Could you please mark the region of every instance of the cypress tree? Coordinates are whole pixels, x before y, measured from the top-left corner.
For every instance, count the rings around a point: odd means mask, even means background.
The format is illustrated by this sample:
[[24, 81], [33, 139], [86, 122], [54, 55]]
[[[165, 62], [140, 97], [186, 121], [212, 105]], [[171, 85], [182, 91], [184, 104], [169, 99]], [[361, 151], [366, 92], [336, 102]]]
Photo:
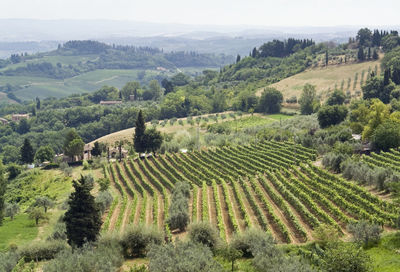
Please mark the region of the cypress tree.
[[242, 57], [238, 54], [236, 59], [236, 63], [240, 62], [241, 58]]
[[372, 48], [368, 47], [368, 51], [367, 58], [370, 59], [371, 59], [371, 49]]
[[34, 159], [34, 153], [33, 148], [28, 138], [25, 138], [23, 145], [20, 150], [21, 161], [24, 163], [29, 164], [33, 163]]
[[396, 85], [400, 85], [400, 69], [394, 68], [393, 71], [392, 76], [392, 80]]
[[325, 54], [325, 65], [328, 66], [329, 61], [328, 50], [327, 50]]
[[84, 243], [95, 241], [99, 233], [101, 226], [101, 218], [99, 208], [95, 202], [95, 198], [91, 195], [90, 191], [92, 188], [88, 182], [86, 177], [81, 176], [80, 180], [76, 181], [73, 181], [73, 186], [75, 190], [70, 196], [68, 201], [69, 207], [63, 218], [66, 225], [66, 232], [69, 244], [72, 246], [82, 247]]
[[7, 186], [6, 180], [4, 177], [4, 173], [2, 161], [0, 159], [0, 227], [3, 223], [4, 215], [5, 201], [4, 197], [6, 190], [6, 184]]
[[378, 60], [379, 58], [379, 56], [376, 49], [374, 49], [372, 58], [375, 60]]
[[363, 47], [361, 46], [360, 45], [357, 56], [359, 61], [363, 61], [365, 60], [365, 56]]
[[146, 147], [145, 146], [144, 140], [145, 130], [146, 129], [143, 115], [142, 110], [140, 110], [136, 121], [134, 140], [134, 145], [135, 151], [139, 153], [144, 152], [145, 152]]

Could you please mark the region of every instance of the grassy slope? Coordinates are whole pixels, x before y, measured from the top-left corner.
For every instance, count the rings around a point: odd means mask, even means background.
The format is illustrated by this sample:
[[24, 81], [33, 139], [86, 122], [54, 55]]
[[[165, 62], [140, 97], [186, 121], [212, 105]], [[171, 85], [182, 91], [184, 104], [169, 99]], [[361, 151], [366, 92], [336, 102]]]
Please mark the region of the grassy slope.
[[33, 220], [28, 219], [28, 215], [24, 213], [19, 213], [21, 214], [16, 215], [15, 219], [11, 222], [10, 218], [5, 218], [3, 224], [0, 228], [0, 251], [6, 250], [10, 244], [14, 244], [19, 246], [26, 244], [31, 241], [34, 240], [38, 233], [38, 228], [35, 224]]
[[[276, 88], [282, 92], [285, 99], [296, 95], [299, 98], [304, 85], [308, 83], [316, 86], [317, 94], [321, 94], [323, 100], [325, 99], [329, 89], [333, 91], [336, 83], [337, 88], [340, 88], [343, 79], [344, 81], [344, 91], [347, 91], [348, 78], [351, 78], [350, 90], [352, 95], [354, 94], [356, 90], [361, 90], [360, 84], [361, 74], [363, 70], [365, 71], [364, 78], [364, 83], [366, 81], [369, 66], [373, 72], [377, 64], [379, 74], [380, 68], [380, 61], [369, 61], [369, 62], [346, 64], [328, 66], [327, 68], [316, 68], [307, 70], [303, 72], [282, 80], [272, 85], [271, 86]], [[358, 78], [356, 88], [353, 89], [354, 80], [356, 72], [358, 74]], [[256, 94], [260, 95], [263, 89], [259, 89]]]
[[400, 234], [396, 238], [396, 234], [390, 234], [383, 237], [378, 246], [372, 248], [367, 250], [367, 252], [370, 256], [373, 262], [374, 271], [391, 272], [396, 272], [400, 271]]
[[[223, 121], [220, 117], [218, 123], [224, 122], [228, 122], [232, 129], [240, 129], [248, 127], [263, 125], [276, 121], [282, 120], [292, 117], [290, 116], [278, 114], [265, 116], [258, 114], [254, 114], [254, 118], [247, 118], [251, 115], [249, 114], [241, 116], [241, 118], [237, 117], [237, 121], [233, 121], [233, 119], [228, 115]], [[134, 128], [127, 129], [116, 132], [109, 134], [90, 142], [90, 145], [97, 141], [109, 144], [113, 146], [116, 141], [123, 140], [132, 141], [133, 134], [134, 132]], [[165, 126], [157, 125], [158, 130], [164, 133], [173, 133], [185, 130], [189, 131], [194, 130], [198, 126], [195, 122], [193, 126], [186, 122], [186, 118], [180, 118], [176, 120], [183, 120], [185, 125], [179, 125], [177, 121], [172, 125], [168, 122]], [[213, 124], [216, 122], [210, 118], [206, 124]], [[206, 130], [205, 128], [200, 129], [200, 133], [204, 134]], [[214, 114], [206, 114], [201, 117], [205, 117], [209, 115], [214, 116]], [[151, 126], [150, 122], [146, 124], [148, 127]], [[223, 114], [228, 114], [231, 112], [224, 112]], [[203, 120], [200, 125], [204, 123]]]

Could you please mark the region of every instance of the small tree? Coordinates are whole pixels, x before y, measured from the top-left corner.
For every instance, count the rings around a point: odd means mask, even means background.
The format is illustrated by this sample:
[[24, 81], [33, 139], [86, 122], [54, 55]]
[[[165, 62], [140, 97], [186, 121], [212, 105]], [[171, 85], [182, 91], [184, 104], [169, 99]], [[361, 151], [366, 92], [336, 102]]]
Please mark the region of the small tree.
[[146, 152], [151, 152], [155, 153], [158, 149], [159, 150], [162, 144], [163, 140], [163, 138], [160, 132], [156, 130], [156, 128], [152, 127], [154, 128], [147, 129], [145, 132], [143, 139], [144, 144]]
[[301, 114], [308, 115], [313, 113], [316, 112], [319, 106], [319, 102], [316, 97], [316, 93], [315, 86], [308, 84], [306, 84], [303, 89], [299, 102], [301, 109]]
[[368, 272], [372, 270], [370, 265], [371, 261], [369, 257], [366, 252], [362, 249], [353, 244], [349, 243], [341, 243], [333, 246], [329, 248], [325, 251], [325, 255], [323, 265], [323, 271], [332, 272], [339, 272], [337, 271], [346, 272]]
[[357, 244], [361, 245], [365, 248], [373, 244], [375, 244], [379, 242], [382, 229], [379, 225], [376, 224], [372, 224], [364, 220], [363, 220], [353, 224], [348, 225], [348, 231], [353, 235], [353, 239]]
[[19, 207], [17, 203], [7, 203], [5, 209], [5, 216], [10, 217], [11, 220], [13, 220], [15, 215], [19, 212]]
[[40, 220], [48, 219], [47, 218], [47, 217], [43, 210], [37, 207], [33, 207], [35, 208], [30, 209], [29, 214], [29, 219], [31, 219], [35, 220], [36, 227], [38, 225]]
[[342, 105], [344, 102], [346, 98], [346, 97], [343, 91], [339, 90], [336, 89], [328, 99], [326, 103], [326, 104], [331, 106], [336, 105]]
[[21, 161], [24, 163], [29, 164], [33, 163], [34, 159], [34, 151], [32, 146], [28, 138], [25, 138], [23, 145], [20, 150]]
[[207, 222], [197, 222], [199, 223], [194, 223], [190, 225], [188, 234], [191, 241], [205, 245], [213, 250], [217, 248], [221, 241], [220, 240], [217, 230]]
[[39, 207], [43, 207], [45, 213], [47, 213], [48, 208], [50, 208], [54, 206], [54, 202], [49, 198], [45, 196], [41, 196], [43, 197], [37, 197], [35, 201], [34, 206]]
[[146, 147], [144, 142], [144, 138], [146, 127], [143, 115], [142, 110], [140, 110], [135, 124], [135, 132], [133, 141], [134, 143], [134, 147], [136, 152], [141, 153], [146, 151]]
[[90, 192], [92, 188], [87, 181], [87, 177], [81, 176], [80, 180], [73, 181], [73, 186], [75, 190], [71, 195], [68, 202], [69, 208], [65, 214], [63, 221], [66, 223], [66, 231], [68, 239], [68, 243], [81, 248], [85, 242], [95, 241], [99, 233], [101, 225], [101, 221], [100, 212], [94, 198]]
[[91, 155], [97, 157], [95, 156], [100, 156], [102, 152], [100, 145], [98, 141], [97, 140], [94, 144], [93, 148], [91, 152]]
[[35, 161], [37, 161], [41, 163], [45, 161], [52, 161], [53, 159], [55, 154], [54, 151], [51, 146], [47, 145], [48, 146], [41, 146], [36, 152], [35, 157]]
[[68, 156], [73, 160], [75, 156], [81, 156], [83, 153], [84, 147], [84, 143], [82, 139], [77, 133], [75, 129], [72, 129], [67, 132], [63, 146], [64, 154]]
[[224, 259], [225, 259], [230, 262], [231, 262], [231, 271], [234, 272], [234, 269], [235, 261], [242, 257], [243, 254], [244, 253], [239, 250], [238, 250], [231, 246], [227, 246], [225, 249], [224, 247], [220, 253]]
[[279, 113], [281, 108], [281, 105], [283, 101], [283, 97], [282, 93], [278, 90], [274, 88], [266, 88], [263, 93], [260, 99], [259, 103], [258, 108], [260, 112], [269, 113]]

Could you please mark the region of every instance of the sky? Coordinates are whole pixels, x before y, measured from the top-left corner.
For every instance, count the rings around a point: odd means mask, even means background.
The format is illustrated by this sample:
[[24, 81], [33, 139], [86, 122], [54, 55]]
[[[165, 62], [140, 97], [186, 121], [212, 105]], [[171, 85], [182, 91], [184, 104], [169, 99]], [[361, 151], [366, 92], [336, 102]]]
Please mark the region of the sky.
[[66, 19], [96, 19], [125, 20], [164, 23], [173, 23], [211, 25], [242, 25], [265, 26], [325, 26], [352, 25], [356, 26], [363, 25], [373, 26], [400, 25], [399, 15], [400, 5], [400, 0], [268, 0], [139, 0], [8, 0], [1, 0], [0, 18]]

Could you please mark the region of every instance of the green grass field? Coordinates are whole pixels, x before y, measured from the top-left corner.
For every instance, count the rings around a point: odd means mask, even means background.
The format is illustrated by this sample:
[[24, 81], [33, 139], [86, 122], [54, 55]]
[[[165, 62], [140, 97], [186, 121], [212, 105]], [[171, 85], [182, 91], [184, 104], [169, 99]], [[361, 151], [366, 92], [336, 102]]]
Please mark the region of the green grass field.
[[10, 218], [5, 218], [3, 224], [0, 228], [0, 251], [4, 251], [12, 244], [20, 246], [28, 243], [36, 238], [38, 234], [38, 228], [35, 224], [34, 220], [30, 220], [27, 214], [23, 213], [19, 213], [21, 214], [16, 215], [15, 219], [11, 221]]
[[373, 264], [374, 271], [383, 272], [396, 272], [400, 271], [400, 234], [390, 234], [383, 237], [380, 242], [378, 246], [367, 250], [367, 252], [370, 256], [372, 260]]

